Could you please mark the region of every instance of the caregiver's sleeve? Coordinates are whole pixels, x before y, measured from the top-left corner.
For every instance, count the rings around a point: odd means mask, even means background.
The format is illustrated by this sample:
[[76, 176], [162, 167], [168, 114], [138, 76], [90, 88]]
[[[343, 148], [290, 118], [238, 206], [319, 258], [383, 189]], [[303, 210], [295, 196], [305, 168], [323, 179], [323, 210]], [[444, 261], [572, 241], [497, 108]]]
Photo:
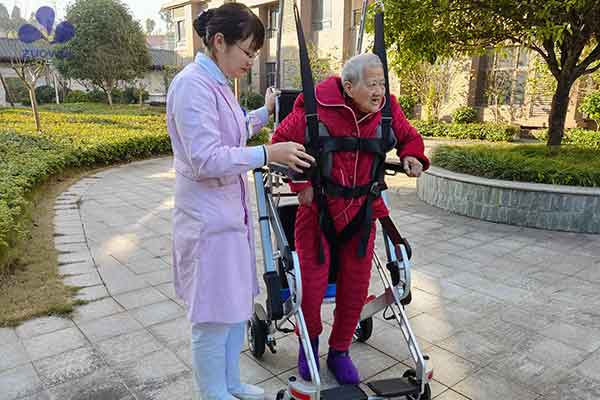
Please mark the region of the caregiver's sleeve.
[[266, 105], [255, 110], [250, 112], [248, 115], [252, 128], [252, 136], [258, 133], [267, 123], [269, 118], [269, 114]]
[[216, 178], [238, 175], [265, 164], [263, 147], [236, 147], [224, 145], [221, 139], [221, 134], [218, 122], [219, 118], [236, 118], [232, 113], [217, 109], [216, 96], [214, 91], [201, 80], [197, 79], [189, 79], [185, 84], [187, 97], [181, 93], [176, 97], [174, 107], [174, 117], [178, 135], [184, 152], [195, 175], [199, 178]]

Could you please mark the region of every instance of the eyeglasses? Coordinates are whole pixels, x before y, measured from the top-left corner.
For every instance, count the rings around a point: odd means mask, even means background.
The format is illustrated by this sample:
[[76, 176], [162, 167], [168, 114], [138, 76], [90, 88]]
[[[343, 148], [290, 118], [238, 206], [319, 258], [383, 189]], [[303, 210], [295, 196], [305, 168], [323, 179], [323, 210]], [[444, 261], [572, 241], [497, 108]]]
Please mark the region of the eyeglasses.
[[257, 57], [259, 55], [259, 51], [252, 53], [246, 50], [241, 47], [236, 43], [235, 46], [239, 48], [249, 59], [253, 59]]

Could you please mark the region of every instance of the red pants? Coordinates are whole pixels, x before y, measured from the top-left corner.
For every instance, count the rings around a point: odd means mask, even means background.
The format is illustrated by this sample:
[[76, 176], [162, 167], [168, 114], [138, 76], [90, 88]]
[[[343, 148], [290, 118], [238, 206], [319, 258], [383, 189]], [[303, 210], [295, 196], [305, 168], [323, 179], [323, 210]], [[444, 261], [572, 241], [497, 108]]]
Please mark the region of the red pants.
[[[329, 339], [329, 347], [339, 351], [345, 351], [349, 349], [358, 323], [363, 306], [367, 297], [370, 279], [375, 237], [375, 224], [373, 223], [365, 257], [360, 258], [356, 255], [361, 233], [358, 233], [349, 241], [340, 246], [338, 255], [339, 267], [337, 275], [336, 306], [334, 316], [333, 330]], [[302, 277], [302, 309], [311, 340], [320, 335], [322, 331], [321, 314], [320, 310], [328, 283], [330, 254], [327, 242], [321, 232], [321, 237], [324, 244], [325, 262], [319, 265], [319, 235], [315, 234], [320, 231], [317, 216], [314, 208], [304, 207], [299, 207], [295, 225], [295, 246], [299, 258]]]

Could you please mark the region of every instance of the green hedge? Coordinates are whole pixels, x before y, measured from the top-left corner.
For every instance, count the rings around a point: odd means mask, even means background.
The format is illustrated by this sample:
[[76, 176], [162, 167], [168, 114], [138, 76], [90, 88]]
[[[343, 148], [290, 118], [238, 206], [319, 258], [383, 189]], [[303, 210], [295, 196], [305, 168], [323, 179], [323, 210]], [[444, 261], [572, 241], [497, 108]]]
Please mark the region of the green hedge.
[[[576, 145], [580, 147], [591, 148], [591, 149], [600, 150], [600, 131], [595, 131], [578, 128], [566, 129], [565, 132], [562, 143]], [[548, 129], [542, 129], [540, 130], [536, 130], [531, 132], [534, 137], [544, 143], [548, 140]]]
[[487, 123], [473, 123], [465, 124], [436, 122], [415, 120], [410, 123], [419, 131], [422, 136], [431, 137], [445, 137], [459, 139], [467, 139], [484, 140], [497, 142], [501, 141], [510, 142], [519, 134], [519, 127], [515, 125]]
[[[0, 273], [13, 261], [10, 249], [27, 236], [27, 211], [30, 206], [29, 195], [34, 188], [49, 178], [68, 168], [90, 167], [166, 153], [170, 151], [170, 143], [164, 120], [164, 112], [145, 115], [109, 114], [96, 115], [83, 112], [40, 112], [43, 130], [42, 134], [35, 132], [31, 112], [26, 110], [0, 109], [0, 180]], [[136, 112], [134, 107], [122, 107], [132, 112]]]
[[432, 158], [433, 165], [457, 172], [488, 178], [539, 183], [593, 187], [600, 187], [600, 153], [595, 150], [583, 148], [571, 145], [563, 145], [558, 155], [549, 155], [546, 145], [511, 145], [500, 145], [439, 146], [434, 152]]

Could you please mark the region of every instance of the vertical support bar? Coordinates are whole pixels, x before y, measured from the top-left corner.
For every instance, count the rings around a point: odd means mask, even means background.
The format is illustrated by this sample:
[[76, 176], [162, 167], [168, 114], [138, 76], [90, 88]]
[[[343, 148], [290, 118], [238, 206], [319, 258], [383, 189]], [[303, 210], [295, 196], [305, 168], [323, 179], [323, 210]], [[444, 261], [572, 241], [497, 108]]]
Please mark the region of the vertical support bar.
[[269, 222], [269, 216], [266, 203], [267, 199], [265, 188], [263, 184], [263, 172], [260, 168], [253, 171], [256, 194], [257, 207], [259, 219], [259, 223], [263, 253], [264, 271], [265, 273], [275, 271], [275, 268], [273, 260], [273, 255], [271, 233]]
[[362, 5], [361, 13], [361, 17], [359, 31], [356, 42], [355, 55], [361, 54], [362, 48], [362, 44], [365, 26], [366, 20], [366, 15], [368, 3], [368, 0], [363, 0]]
[[278, 28], [277, 38], [276, 59], [276, 83], [275, 81], [276, 88], [281, 89], [281, 47], [283, 27], [284, 0], [279, 0]]

